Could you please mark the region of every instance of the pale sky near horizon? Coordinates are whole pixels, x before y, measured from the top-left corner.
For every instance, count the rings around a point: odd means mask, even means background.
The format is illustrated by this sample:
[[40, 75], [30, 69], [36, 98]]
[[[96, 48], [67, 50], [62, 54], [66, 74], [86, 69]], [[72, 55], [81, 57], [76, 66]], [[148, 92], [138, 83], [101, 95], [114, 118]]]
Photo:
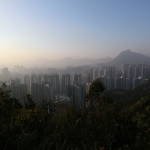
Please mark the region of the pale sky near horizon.
[[134, 52], [138, 52], [150, 56], [150, 0], [79, 0], [0, 0], [0, 50], [1, 54], [0, 64], [5, 63], [14, 63], [22, 61], [31, 61], [42, 58], [53, 59], [61, 59], [65, 57], [74, 56], [82, 58], [92, 58], [115, 57], [122, 51], [129, 49]]

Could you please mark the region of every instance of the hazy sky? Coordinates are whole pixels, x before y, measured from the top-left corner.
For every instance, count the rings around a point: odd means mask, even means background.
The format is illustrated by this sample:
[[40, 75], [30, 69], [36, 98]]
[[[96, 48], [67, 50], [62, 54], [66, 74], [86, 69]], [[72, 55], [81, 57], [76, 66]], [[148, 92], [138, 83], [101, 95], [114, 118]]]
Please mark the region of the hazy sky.
[[139, 52], [143, 54], [150, 54], [150, 0], [1, 0], [0, 4], [0, 57], [1, 55], [0, 63], [14, 62], [27, 60], [26, 61], [36, 60], [40, 58], [57, 59], [72, 56], [91, 58], [114, 57], [118, 55], [121, 51], [129, 49], [135, 52]]

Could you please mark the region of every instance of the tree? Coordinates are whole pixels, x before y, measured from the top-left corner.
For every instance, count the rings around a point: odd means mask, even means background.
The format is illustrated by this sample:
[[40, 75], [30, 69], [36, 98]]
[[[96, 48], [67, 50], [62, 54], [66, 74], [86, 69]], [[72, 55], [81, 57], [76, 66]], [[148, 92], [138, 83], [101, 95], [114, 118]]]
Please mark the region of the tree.
[[89, 91], [86, 95], [86, 98], [91, 101], [91, 106], [93, 103], [93, 101], [95, 101], [99, 99], [102, 95], [104, 92], [105, 88], [102, 81], [101, 82], [100, 78], [95, 79], [92, 83], [91, 83]]
[[12, 91], [8, 90], [7, 91], [7, 87], [6, 83], [3, 83], [1, 88], [0, 89], [0, 119], [4, 120], [6, 120], [4, 121], [9, 120], [10, 117], [11, 119], [12, 113], [14, 110], [17, 110], [22, 108], [22, 106], [18, 99], [14, 98], [10, 98], [10, 92]]
[[34, 110], [36, 105], [36, 104], [33, 100], [31, 95], [27, 94], [26, 97], [25, 105], [25, 109], [29, 109]]

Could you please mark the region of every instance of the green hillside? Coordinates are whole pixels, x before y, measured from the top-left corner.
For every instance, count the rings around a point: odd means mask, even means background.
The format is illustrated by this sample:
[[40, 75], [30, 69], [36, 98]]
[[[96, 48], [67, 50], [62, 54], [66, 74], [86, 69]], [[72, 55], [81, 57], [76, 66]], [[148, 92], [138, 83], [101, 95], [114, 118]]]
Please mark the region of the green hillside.
[[[150, 149], [150, 141], [149, 143], [150, 135], [150, 118], [149, 120], [150, 112], [150, 94], [148, 93], [150, 86], [150, 82], [133, 90], [129, 92], [121, 90], [109, 91], [112, 94], [106, 95], [109, 93], [103, 93], [104, 88], [102, 83], [96, 83], [100, 81], [94, 81], [92, 84], [92, 88], [87, 98], [89, 98], [93, 101], [93, 105], [83, 109], [77, 110], [75, 105], [66, 106], [59, 104], [53, 107], [50, 102], [44, 102], [41, 106], [36, 106], [31, 96], [27, 95], [24, 109], [18, 100], [14, 98], [10, 98], [9, 91], [6, 90], [6, 86], [4, 84], [0, 90], [0, 149], [5, 150], [25, 150], [29, 149], [34, 150], [111, 150], [146, 150]], [[125, 101], [127, 105], [120, 105], [120, 101]], [[114, 103], [112, 103], [110, 95], [113, 95]], [[48, 113], [47, 106], [49, 105], [51, 109], [50, 109]], [[99, 91], [101, 95], [99, 98]]]

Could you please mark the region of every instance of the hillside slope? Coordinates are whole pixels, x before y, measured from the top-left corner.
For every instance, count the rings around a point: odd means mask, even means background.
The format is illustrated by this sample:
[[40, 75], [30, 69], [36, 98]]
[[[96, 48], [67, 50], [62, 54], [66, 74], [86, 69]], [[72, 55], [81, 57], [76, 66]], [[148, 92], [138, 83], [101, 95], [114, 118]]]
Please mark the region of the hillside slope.
[[117, 67], [120, 67], [122, 63], [129, 64], [150, 64], [150, 57], [144, 55], [139, 53], [133, 52], [129, 50], [128, 50], [121, 52], [119, 55], [107, 64], [115, 66]]

